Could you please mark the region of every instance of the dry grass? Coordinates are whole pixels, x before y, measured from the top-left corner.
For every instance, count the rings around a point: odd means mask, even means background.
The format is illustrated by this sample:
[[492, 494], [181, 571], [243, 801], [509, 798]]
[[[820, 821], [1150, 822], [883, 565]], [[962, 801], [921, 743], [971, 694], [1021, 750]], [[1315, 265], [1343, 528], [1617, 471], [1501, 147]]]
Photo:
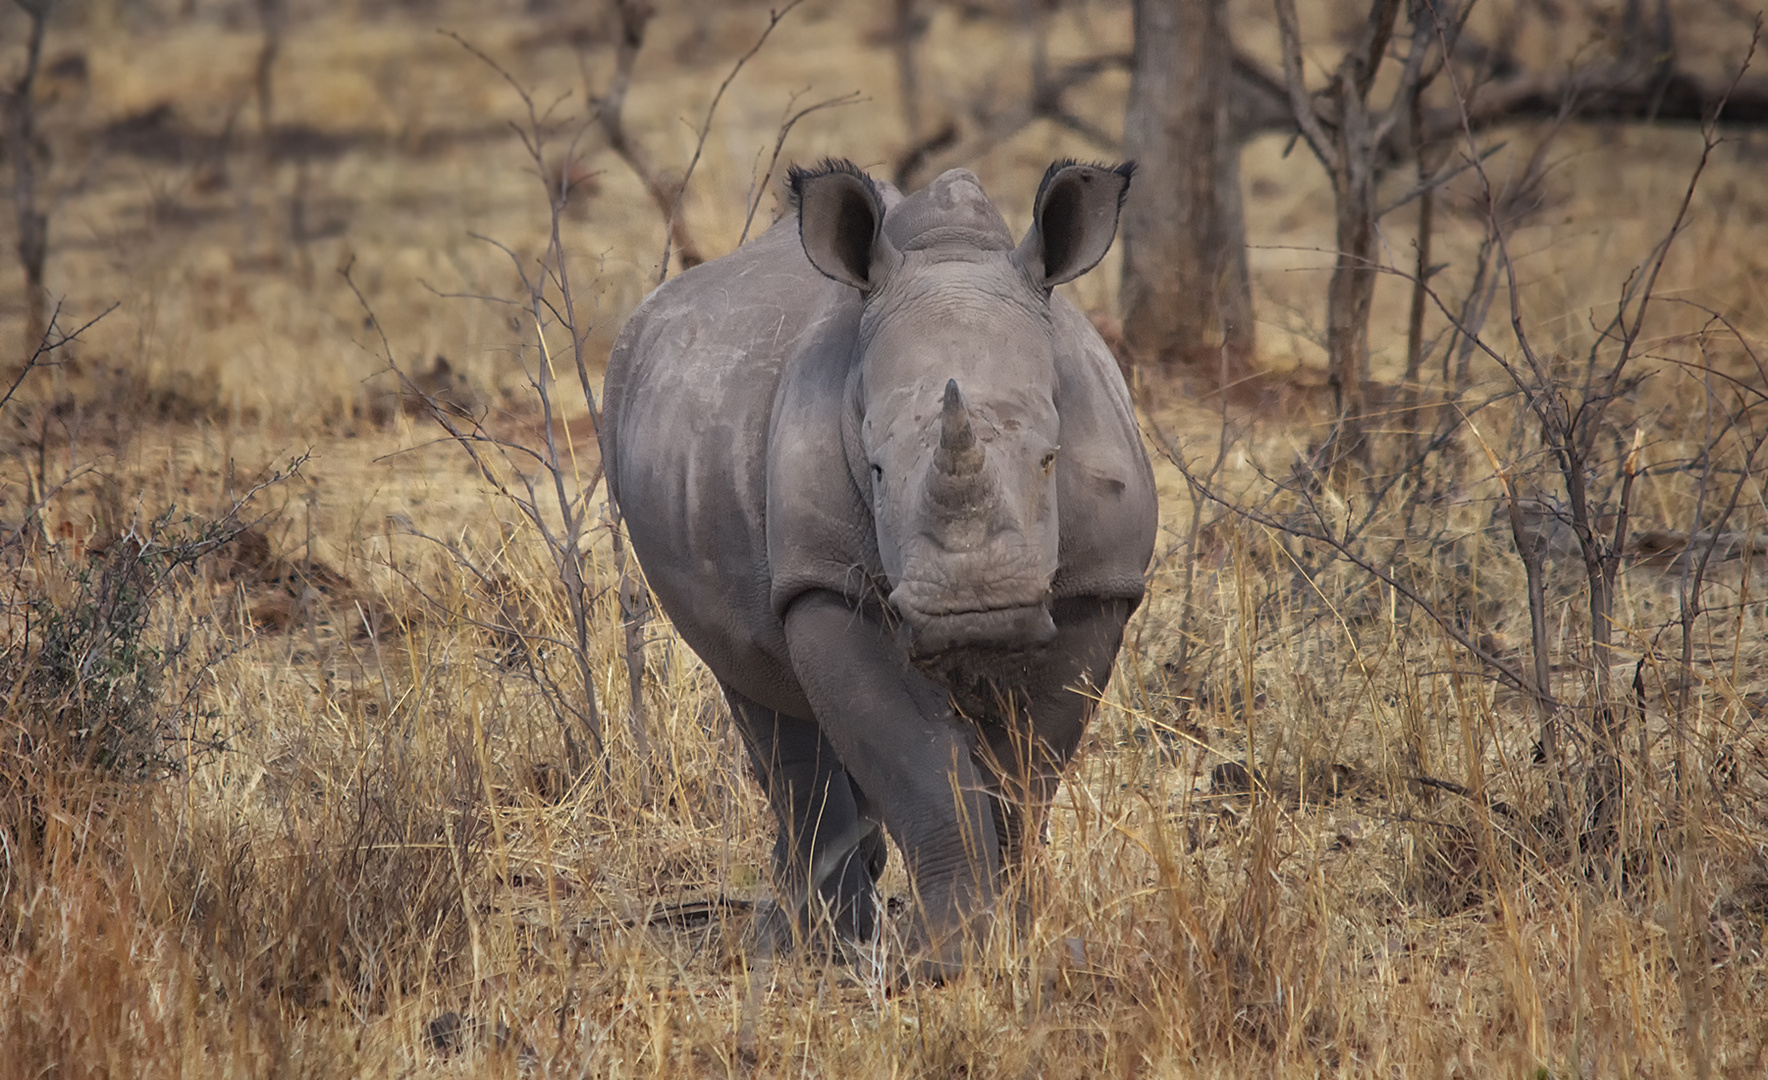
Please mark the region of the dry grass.
[[[507, 127], [521, 104], [495, 74], [431, 27], [454, 29], [580, 118], [584, 72], [600, 88], [612, 56], [600, 9], [471, 5], [381, 9], [366, 3], [298, 13], [278, 71], [277, 153], [252, 132], [253, 23], [101, 4], [51, 30], [50, 57], [83, 53], [90, 76], [50, 82], [44, 112], [59, 190], [49, 280], [73, 322], [120, 304], [3, 411], [0, 522], [9, 532], [51, 487], [33, 544], [9, 546], [0, 834], [0, 1074], [1234, 1076], [1758, 1076], [1768, 1065], [1768, 620], [1759, 557], [1715, 566], [1688, 712], [1676, 723], [1675, 568], [1630, 561], [1620, 589], [1622, 681], [1642, 656], [1650, 763], [1633, 766], [1614, 873], [1586, 873], [1536, 828], [1549, 803], [1524, 699], [1494, 687], [1434, 623], [1321, 551], [1206, 508], [1195, 537], [1188, 489], [1162, 461], [1165, 530], [1152, 585], [1032, 875], [1036, 920], [991, 942], [989, 961], [952, 985], [891, 991], [867, 968], [746, 961], [722, 917], [655, 919], [669, 905], [762, 894], [770, 827], [708, 674], [664, 627], [652, 628], [648, 761], [631, 738], [606, 530], [590, 551], [595, 676], [610, 738], [610, 784], [567, 788], [557, 724], [534, 677], [568, 662], [521, 642], [568, 637], [566, 606], [540, 538], [399, 395], [338, 267], [350, 262], [403, 367], [450, 366], [435, 382], [505, 435], [534, 438], [521, 322], [501, 306], [441, 294], [512, 294], [510, 263], [469, 231], [530, 255], [545, 247], [546, 207]], [[1511, 232], [1529, 325], [1570, 363], [1670, 220], [1701, 142], [1688, 131], [1572, 128], [1552, 145], [1549, 171]], [[881, 13], [825, 0], [793, 13], [723, 104], [684, 211], [703, 248], [726, 251], [790, 95], [865, 92], [869, 102], [810, 116], [793, 131], [789, 158], [835, 153], [885, 164], [903, 143]], [[55, 734], [62, 711], [21, 690], [43, 636], [24, 598], [80, 611], [80, 569], [135, 534], [169, 543], [210, 522], [254, 527], [171, 577], [138, 634], [155, 694], [125, 715], [159, 755], [155, 769], [109, 770]], [[1332, 206], [1320, 171], [1270, 138], [1250, 147], [1245, 166], [1262, 350], [1298, 389], [1226, 453], [1214, 481], [1252, 500], [1325, 430], [1318, 367]], [[1449, 497], [1371, 529], [1406, 579], [1512, 659], [1529, 641], [1522, 581], [1487, 460], [1467, 441]], [[1717, 153], [1658, 293], [1723, 312], [1763, 356], [1767, 141], [1751, 132]], [[642, 58], [627, 117], [660, 162], [680, 167], [711, 91], [766, 18], [758, 6], [663, 13]], [[653, 280], [663, 229], [631, 174], [591, 139], [587, 183], [565, 219], [599, 353]], [[1617, 440], [1644, 429], [1649, 463], [1687, 458], [1720, 408], [1678, 363], [1703, 360], [1748, 379], [1743, 348], [1687, 305], [1664, 303], [1647, 328], [1652, 377], [1615, 410]], [[941, 9], [930, 39], [927, 82], [954, 96], [1020, 84], [1024, 42], [996, 19]], [[971, 164], [1018, 224], [1049, 158], [1100, 150], [1037, 126]], [[1575, 704], [1589, 693], [1577, 570], [1559, 556], [1550, 600], [1560, 693]], [[1461, 183], [1438, 240], [1447, 295], [1465, 288], [1481, 224]], [[1640, 528], [1687, 529], [1693, 482], [1667, 467], [1640, 482]], [[1191, 402], [1149, 416], [1188, 459], [1214, 460], [1221, 415]], [[1376, 299], [1377, 376], [1403, 368], [1405, 283], [1386, 281]], [[1076, 55], [1128, 42], [1127, 12], [1092, 2], [1057, 42]], [[1535, 445], [1517, 407], [1502, 402], [1481, 415], [1481, 436], [1520, 469]], [[1111, 75], [1075, 101], [1113, 127], [1126, 81]], [[13, 277], [0, 297], [0, 341], [14, 351], [24, 310]], [[1490, 171], [1519, 176], [1541, 133], [1520, 129]], [[1748, 485], [1733, 529], [1761, 534], [1768, 520], [1760, 480]], [[301, 470], [229, 513], [258, 477], [310, 450]], [[1249, 48], [1275, 47], [1262, 8], [1235, 9]], [[1080, 282], [1077, 300], [1109, 311], [1114, 269]], [[416, 531], [454, 543], [496, 574], [481, 580]], [[1396, 263], [1410, 259], [1409, 214], [1386, 234]], [[1356, 514], [1356, 491], [1324, 494], [1328, 514]], [[578, 425], [577, 476], [595, 467]], [[1501, 388], [1484, 366], [1475, 398]]]

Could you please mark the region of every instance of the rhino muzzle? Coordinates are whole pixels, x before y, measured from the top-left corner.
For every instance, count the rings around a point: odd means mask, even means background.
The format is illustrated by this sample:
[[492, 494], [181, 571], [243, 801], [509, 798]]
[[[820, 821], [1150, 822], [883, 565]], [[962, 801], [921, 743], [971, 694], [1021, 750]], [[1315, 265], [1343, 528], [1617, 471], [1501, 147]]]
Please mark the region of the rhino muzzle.
[[903, 617], [910, 653], [918, 657], [927, 657], [965, 649], [988, 649], [1011, 650], [1026, 649], [1048, 644], [1056, 636], [1056, 628], [1047, 605], [1037, 605], [937, 614], [925, 614], [898, 604], [898, 612]]
[[889, 602], [901, 620], [901, 630], [912, 654], [923, 657], [965, 649], [1022, 650], [1048, 644], [1057, 633], [1048, 604], [1049, 593], [1046, 582], [997, 583], [984, 594], [955, 595], [951, 589], [913, 580], [900, 583], [890, 593]]

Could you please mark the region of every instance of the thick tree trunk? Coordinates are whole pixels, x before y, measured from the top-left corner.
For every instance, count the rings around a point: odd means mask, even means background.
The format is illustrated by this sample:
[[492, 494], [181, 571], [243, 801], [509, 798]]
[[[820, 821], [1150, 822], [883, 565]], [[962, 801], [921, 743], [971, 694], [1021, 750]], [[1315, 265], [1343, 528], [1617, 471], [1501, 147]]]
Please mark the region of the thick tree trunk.
[[1234, 383], [1252, 373], [1254, 338], [1239, 170], [1240, 142], [1230, 123], [1228, 96], [1233, 58], [1224, 0], [1135, 0], [1135, 49], [1125, 133], [1126, 154], [1140, 163], [1140, 182], [1133, 185], [1123, 214], [1123, 278], [1121, 290], [1125, 344], [1135, 362], [1172, 373], [1201, 374]]

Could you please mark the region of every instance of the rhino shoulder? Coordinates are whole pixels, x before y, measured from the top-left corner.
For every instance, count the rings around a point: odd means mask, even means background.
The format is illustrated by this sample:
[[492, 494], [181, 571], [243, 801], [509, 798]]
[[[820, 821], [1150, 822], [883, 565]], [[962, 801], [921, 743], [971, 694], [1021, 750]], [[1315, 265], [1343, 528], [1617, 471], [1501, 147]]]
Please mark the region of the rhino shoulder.
[[856, 293], [851, 302], [826, 310], [784, 372], [775, 399], [769, 440], [766, 525], [773, 611], [781, 618], [794, 599], [811, 589], [826, 589], [855, 599], [880, 565], [870, 508], [849, 467], [849, 385], [861, 306]]
[[1089, 595], [1140, 599], [1156, 538], [1158, 511], [1154, 477], [1131, 399], [1114, 357], [1087, 318], [1063, 296], [1052, 297], [1052, 316], [1057, 330], [1058, 388], [1061, 431], [1058, 477], [1061, 524], [1059, 570], [1053, 588], [1058, 596]]

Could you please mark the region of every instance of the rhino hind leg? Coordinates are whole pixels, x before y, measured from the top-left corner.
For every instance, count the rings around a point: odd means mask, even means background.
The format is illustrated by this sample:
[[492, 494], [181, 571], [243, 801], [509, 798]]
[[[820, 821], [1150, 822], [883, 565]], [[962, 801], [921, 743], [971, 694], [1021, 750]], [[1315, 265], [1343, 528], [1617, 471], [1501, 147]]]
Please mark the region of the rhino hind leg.
[[833, 931], [844, 940], [868, 942], [877, 931], [875, 881], [883, 870], [888, 851], [882, 830], [865, 799], [814, 722], [792, 717], [761, 706], [727, 686], [725, 692], [757, 777], [768, 797], [778, 828], [774, 852], [774, 874], [779, 903], [757, 930], [758, 943], [766, 952], [781, 949], [808, 935], [824, 911], [833, 917]]

